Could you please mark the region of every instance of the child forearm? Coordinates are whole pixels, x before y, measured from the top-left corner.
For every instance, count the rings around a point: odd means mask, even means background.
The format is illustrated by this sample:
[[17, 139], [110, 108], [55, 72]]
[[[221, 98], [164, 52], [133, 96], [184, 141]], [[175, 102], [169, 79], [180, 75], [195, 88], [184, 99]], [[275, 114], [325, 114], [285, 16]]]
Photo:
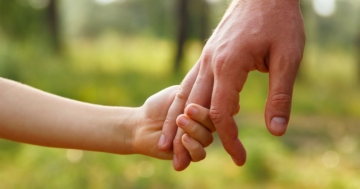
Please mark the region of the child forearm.
[[136, 120], [134, 115], [138, 111], [134, 108], [112, 107], [89, 104], [68, 99], [57, 96], [8, 80], [0, 78], [0, 137], [6, 139], [21, 142], [51, 147], [70, 148], [105, 152], [123, 154], [129, 154], [133, 153], [132, 144], [132, 127], [136, 125]]

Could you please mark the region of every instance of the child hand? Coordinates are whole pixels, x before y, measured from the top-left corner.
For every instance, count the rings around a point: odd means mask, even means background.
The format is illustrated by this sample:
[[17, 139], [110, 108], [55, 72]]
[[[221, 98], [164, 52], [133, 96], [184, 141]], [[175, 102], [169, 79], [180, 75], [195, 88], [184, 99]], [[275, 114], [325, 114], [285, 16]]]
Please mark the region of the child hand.
[[204, 148], [210, 145], [213, 141], [212, 132], [215, 132], [215, 128], [212, 122], [209, 117], [209, 109], [203, 107], [197, 104], [189, 104], [185, 109], [185, 114], [179, 115], [176, 121], [178, 126], [186, 132], [182, 137], [182, 143], [189, 153], [191, 157], [193, 162], [196, 162], [202, 160], [206, 157], [206, 153]]
[[[158, 142], [161, 136], [162, 128], [166, 118], [167, 113], [175, 96], [175, 95], [178, 90], [179, 86], [172, 86], [161, 91], [148, 98], [142, 107], [140, 107], [136, 116], [137, 122], [136, 126], [133, 128], [132, 137], [132, 145], [135, 153], [149, 156], [161, 159], [166, 159], [168, 160], [173, 159], [173, 151], [164, 152], [158, 149]], [[178, 121], [179, 125], [188, 133], [183, 135], [183, 143], [191, 156], [193, 161], [201, 161], [206, 155], [204, 148], [214, 140], [210, 132], [215, 130], [213, 125], [208, 115], [208, 109], [202, 107], [191, 103], [186, 109], [185, 114], [179, 116]], [[184, 119], [188, 120], [187, 125], [180, 121]], [[194, 107], [198, 112], [195, 114], [191, 113]]]

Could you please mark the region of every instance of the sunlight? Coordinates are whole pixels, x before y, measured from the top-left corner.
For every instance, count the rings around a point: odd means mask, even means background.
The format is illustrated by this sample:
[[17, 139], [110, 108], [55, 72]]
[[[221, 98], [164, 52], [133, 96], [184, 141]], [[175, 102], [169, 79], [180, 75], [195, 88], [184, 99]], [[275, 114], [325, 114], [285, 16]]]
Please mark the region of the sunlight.
[[326, 17], [333, 15], [334, 11], [335, 13], [336, 4], [335, 0], [313, 0], [313, 7], [316, 13], [321, 16]]
[[95, 0], [98, 4], [102, 5], [106, 5], [117, 1], [118, 0]]
[[206, 0], [208, 3], [213, 4], [220, 3], [222, 1], [220, 0]]

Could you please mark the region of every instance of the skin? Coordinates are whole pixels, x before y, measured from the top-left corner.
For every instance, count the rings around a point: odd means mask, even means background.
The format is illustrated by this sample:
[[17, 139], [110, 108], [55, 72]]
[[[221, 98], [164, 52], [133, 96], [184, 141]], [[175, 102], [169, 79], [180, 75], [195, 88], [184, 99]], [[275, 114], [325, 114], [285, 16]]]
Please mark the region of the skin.
[[[80, 102], [53, 95], [7, 79], [0, 78], [0, 138], [25, 143], [50, 147], [78, 149], [111, 153], [118, 154], [140, 154], [161, 159], [169, 160], [173, 158], [173, 151], [164, 152], [157, 149], [157, 142], [160, 138], [162, 128], [169, 108], [179, 87], [175, 86], [167, 88], [154, 95], [147, 99], [143, 106], [137, 108], [104, 106]], [[183, 114], [178, 117], [179, 120], [184, 119], [188, 120], [186, 124], [181, 123], [181, 127], [187, 132], [182, 136], [183, 140], [182, 144], [190, 156], [192, 161], [199, 161], [205, 158], [206, 154], [204, 147], [209, 145], [213, 140], [211, 129], [215, 128], [208, 115], [209, 110], [201, 106], [192, 104], [187, 107], [188, 111], [195, 109], [199, 112], [195, 115], [191, 114]]]
[[184, 107], [189, 103], [195, 103], [211, 109], [209, 115], [214, 124], [225, 149], [232, 158], [237, 166], [242, 166], [246, 160], [246, 150], [238, 138], [238, 129], [233, 116], [239, 112], [239, 95], [246, 81], [249, 72], [255, 70], [269, 74], [269, 88], [265, 111], [265, 123], [269, 132], [276, 136], [282, 136], [286, 131], [290, 116], [293, 86], [302, 57], [305, 43], [305, 34], [303, 21], [298, 0], [234, 0], [226, 12], [223, 18], [206, 44], [198, 61], [184, 79], [178, 92], [169, 110], [163, 129], [163, 140], [159, 141], [158, 148], [163, 151], [174, 149], [175, 156], [174, 169], [179, 171], [185, 169], [190, 163], [190, 157], [181, 143], [181, 137], [185, 131], [177, 128], [175, 122], [176, 117], [183, 112]]

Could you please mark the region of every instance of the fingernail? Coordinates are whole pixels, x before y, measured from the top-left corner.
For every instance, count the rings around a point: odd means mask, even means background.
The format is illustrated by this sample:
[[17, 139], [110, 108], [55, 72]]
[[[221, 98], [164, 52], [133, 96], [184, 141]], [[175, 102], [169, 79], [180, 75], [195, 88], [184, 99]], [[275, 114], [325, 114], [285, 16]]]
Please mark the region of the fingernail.
[[286, 119], [282, 117], [273, 117], [271, 123], [270, 128], [271, 126], [271, 130], [279, 133], [285, 133], [287, 126]]
[[231, 156], [232, 159], [237, 166], [239, 166], [239, 164], [236, 158], [235, 158]]
[[197, 114], [198, 113], [198, 109], [194, 107], [189, 107], [189, 108], [187, 112], [189, 115], [193, 116]]
[[177, 162], [177, 158], [174, 154], [173, 161], [173, 166], [176, 167], [177, 167], [178, 161]]
[[191, 139], [187, 134], [184, 134], [184, 138], [183, 138], [186, 143], [189, 143]]
[[186, 126], [187, 125], [189, 121], [183, 116], [181, 116], [178, 121], [179, 126]]
[[158, 144], [158, 146], [163, 146], [165, 143], [165, 138], [164, 134], [161, 134]]

